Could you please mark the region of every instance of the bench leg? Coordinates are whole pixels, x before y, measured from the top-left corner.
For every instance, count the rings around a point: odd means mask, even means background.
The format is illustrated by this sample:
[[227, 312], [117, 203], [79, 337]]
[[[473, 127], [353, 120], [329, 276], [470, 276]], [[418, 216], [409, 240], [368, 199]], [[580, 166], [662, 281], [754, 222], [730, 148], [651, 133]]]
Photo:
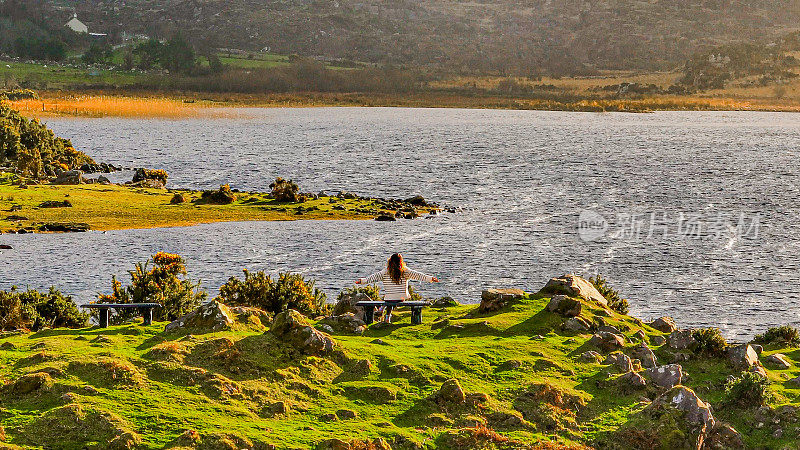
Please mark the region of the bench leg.
[[375, 307], [373, 306], [364, 306], [364, 322], [368, 325], [374, 322], [374, 315]]
[[102, 328], [107, 328], [109, 325], [110, 309], [108, 308], [101, 308], [97, 311], [99, 311], [99, 326]]
[[143, 324], [144, 326], [148, 326], [152, 324], [153, 316], [153, 312], [152, 308], [145, 308], [142, 310], [143, 320]]
[[422, 308], [415, 307], [411, 307], [411, 321], [412, 325], [417, 325], [422, 323], [421, 315], [422, 311]]

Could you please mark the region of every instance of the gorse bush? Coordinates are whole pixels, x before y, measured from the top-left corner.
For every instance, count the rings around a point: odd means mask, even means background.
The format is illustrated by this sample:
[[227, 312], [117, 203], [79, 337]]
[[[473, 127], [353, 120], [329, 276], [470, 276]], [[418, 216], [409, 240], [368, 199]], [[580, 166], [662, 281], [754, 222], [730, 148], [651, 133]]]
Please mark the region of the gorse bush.
[[232, 191], [229, 185], [221, 185], [218, 190], [203, 191], [201, 195], [201, 200], [208, 203], [219, 204], [229, 204], [235, 201], [236, 197]]
[[372, 300], [377, 301], [381, 301], [380, 292], [380, 288], [375, 285], [367, 285], [365, 286], [360, 286], [350, 287], [346, 288], [339, 293], [337, 297], [337, 302], [341, 300], [343, 297], [360, 293], [366, 294]]
[[300, 200], [299, 189], [298, 185], [291, 180], [286, 180], [278, 176], [274, 182], [270, 184], [271, 194], [277, 201], [284, 202], [297, 202]]
[[767, 378], [759, 374], [751, 372], [742, 372], [740, 376], [730, 379], [725, 386], [724, 404], [734, 405], [746, 408], [758, 406], [763, 406], [772, 399], [772, 395], [768, 389], [770, 383]]
[[81, 313], [71, 297], [65, 296], [52, 286], [48, 292], [41, 292], [34, 290], [18, 291], [15, 287], [8, 291], [0, 291], [0, 329], [4, 330], [23, 329], [36, 331], [46, 327], [54, 328], [61, 327], [78, 328], [88, 326], [89, 314]]
[[606, 279], [599, 274], [597, 276], [588, 278], [589, 280], [600, 293], [608, 302], [609, 307], [613, 310], [621, 314], [628, 314], [629, 310], [629, 303], [627, 299], [620, 297], [619, 292], [610, 286], [607, 279]]
[[311, 316], [327, 314], [331, 310], [331, 306], [325, 302], [327, 298], [324, 292], [316, 288], [314, 280], [305, 280], [302, 275], [290, 273], [280, 273], [276, 279], [261, 271], [254, 273], [244, 270], [244, 280], [232, 276], [220, 289], [219, 300], [223, 303], [230, 305], [253, 306], [273, 313], [277, 313], [290, 309], [294, 309], [306, 315]]
[[718, 328], [702, 328], [691, 331], [694, 341], [691, 345], [691, 350], [695, 353], [699, 355], [718, 357], [723, 356], [727, 348], [728, 344]]
[[[123, 287], [116, 277], [112, 276], [112, 294], [99, 296], [99, 303], [158, 303], [163, 306], [155, 310], [154, 319], [159, 320], [174, 320], [197, 308], [207, 297], [207, 293], [200, 289], [199, 283], [196, 284], [185, 278], [186, 272], [185, 262], [179, 255], [162, 252], [154, 254], [146, 263], [137, 263], [134, 269], [128, 272], [131, 279], [130, 285]], [[115, 315], [111, 322], [119, 323], [134, 316], [134, 312], [127, 310], [122, 310]]]
[[0, 165], [10, 161], [18, 173], [24, 176], [35, 178], [54, 176], [62, 172], [64, 167], [71, 168], [79, 167], [84, 164], [96, 164], [91, 158], [74, 148], [69, 140], [56, 137], [52, 131], [36, 119], [29, 120], [12, 108], [8, 102], [0, 101]]
[[147, 180], [155, 180], [159, 181], [164, 184], [167, 184], [168, 174], [165, 170], [159, 169], [137, 168], [134, 175], [132, 182], [137, 182]]
[[754, 341], [763, 344], [770, 344], [774, 343], [788, 345], [797, 347], [800, 346], [800, 332], [792, 326], [785, 325], [783, 326], [769, 328], [765, 333], [755, 336]]

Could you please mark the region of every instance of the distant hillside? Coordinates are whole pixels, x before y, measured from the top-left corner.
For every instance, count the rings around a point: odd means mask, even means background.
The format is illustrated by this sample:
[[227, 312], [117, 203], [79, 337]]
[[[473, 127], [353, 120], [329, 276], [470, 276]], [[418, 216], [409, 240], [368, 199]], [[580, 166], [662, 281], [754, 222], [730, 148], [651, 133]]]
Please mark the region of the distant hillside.
[[574, 74], [593, 69], [670, 69], [680, 65], [690, 56], [709, 47], [734, 42], [769, 40], [800, 28], [800, 0], [529, 0], [525, 2], [506, 0], [465, 1], [461, 0], [51, 0], [41, 0], [59, 9], [53, 20], [65, 21], [74, 10], [91, 29], [111, 33], [130, 32], [165, 37], [179, 30], [189, 37], [207, 45], [254, 50], [268, 48], [273, 52], [386, 63], [424, 65], [474, 72], [534, 75], [542, 72]]

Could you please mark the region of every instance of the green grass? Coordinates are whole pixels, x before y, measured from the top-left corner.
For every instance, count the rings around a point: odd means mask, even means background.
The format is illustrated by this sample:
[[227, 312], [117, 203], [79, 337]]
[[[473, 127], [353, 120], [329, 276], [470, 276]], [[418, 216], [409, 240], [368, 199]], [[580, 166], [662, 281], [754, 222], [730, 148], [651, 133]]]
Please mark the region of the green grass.
[[[322, 198], [301, 203], [283, 203], [269, 198], [263, 193], [239, 193], [235, 202], [228, 205], [205, 204], [200, 198], [201, 192], [197, 191], [129, 188], [125, 186], [89, 184], [67, 186], [33, 185], [21, 189], [14, 175], [0, 173], [0, 231], [6, 232], [21, 229], [36, 229], [44, 223], [57, 222], [73, 222], [86, 223], [94, 230], [102, 230], [180, 226], [224, 221], [320, 219], [372, 219], [383, 210], [373, 200]], [[58, 201], [69, 201], [73, 207], [51, 208], [42, 208], [38, 206], [47, 200]], [[175, 193], [183, 193], [186, 203], [171, 206], [170, 201]], [[25, 217], [22, 221], [2, 220], [12, 215]], [[337, 205], [345, 210], [336, 210]]]
[[[10, 444], [29, 445], [32, 434], [41, 433], [42, 415], [73, 402], [92, 414], [114, 413], [113, 426], [134, 431], [142, 439], [142, 448], [163, 448], [188, 429], [207, 437], [221, 433], [288, 448], [309, 448], [328, 438], [372, 440], [381, 437], [392, 443], [401, 436], [427, 448], [448, 448], [448, 433], [466, 430], [496, 412], [518, 415], [520, 393], [543, 383], [583, 404], [575, 417], [578, 426], [548, 428], [547, 416], [527, 415], [528, 427], [489, 425], [503, 437], [521, 443], [547, 442], [578, 446], [613, 441], [613, 432], [632, 420], [641, 420], [642, 392], [623, 392], [607, 381], [616, 377], [602, 364], [577, 362], [577, 356], [588, 349], [589, 334], [562, 333], [557, 329], [563, 319], [543, 310], [549, 298], [533, 294], [499, 313], [480, 315], [474, 305], [426, 311], [422, 325], [411, 325], [408, 311], [396, 313], [396, 323], [386, 328], [370, 327], [363, 336], [333, 336], [344, 356], [324, 358], [300, 355], [268, 333], [254, 329], [189, 335], [161, 333], [163, 322], [147, 327], [131, 324], [102, 329], [52, 330], [3, 338], [14, 346], [0, 348], [0, 378], [9, 384], [25, 374], [53, 368], [59, 371], [51, 390], [16, 396], [6, 387], [1, 395], [0, 417]], [[758, 429], [753, 418], [756, 409], [721, 408], [722, 386], [732, 369], [725, 360], [699, 359], [683, 363], [691, 378], [685, 383], [713, 405], [717, 419], [731, 424], [742, 433], [748, 446], [775, 448], [796, 443], [798, 436], [794, 426], [786, 425], [783, 437], [773, 438], [770, 426]], [[487, 403], [477, 406], [440, 406], [431, 399], [443, 381], [456, 377], [466, 392], [488, 394]], [[630, 337], [641, 328], [649, 338], [662, 334], [636, 320], [585, 304], [583, 317], [591, 321], [598, 315]], [[768, 370], [777, 404], [798, 404], [800, 390], [786, 386], [786, 379], [800, 374], [800, 368], [784, 371]], [[342, 409], [354, 410], [358, 417], [323, 423], [320, 416]], [[361, 359], [369, 359], [373, 371], [365, 377], [354, 375], [350, 365]], [[264, 409], [281, 400], [290, 408], [288, 414], [271, 417]], [[800, 355], [798, 350], [769, 348], [764, 355], [781, 350], [795, 361]], [[558, 410], [552, 416], [566, 424], [570, 421], [570, 413]], [[381, 400], [384, 391], [396, 394], [395, 400]], [[660, 361], [666, 359], [667, 349], [656, 349]], [[92, 342], [102, 334], [107, 342]]]
[[7, 61], [0, 61], [0, 80], [6, 84], [14, 82], [24, 84], [39, 89], [49, 89], [54, 90], [65, 89], [89, 88], [97, 86], [123, 88], [140, 83], [150, 78], [151, 75], [133, 71], [78, 68], [72, 67], [63, 67], [58, 65]]

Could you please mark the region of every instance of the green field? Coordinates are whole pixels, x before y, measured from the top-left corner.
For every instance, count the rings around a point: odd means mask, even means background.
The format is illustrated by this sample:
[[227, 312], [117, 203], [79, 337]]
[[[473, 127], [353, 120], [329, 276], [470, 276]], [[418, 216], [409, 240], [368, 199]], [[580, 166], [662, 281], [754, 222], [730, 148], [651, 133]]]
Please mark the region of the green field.
[[94, 86], [108, 88], [108, 87], [123, 88], [148, 80], [153, 76], [141, 72], [70, 67], [48, 64], [7, 61], [0, 61], [0, 80], [8, 87], [17, 84], [29, 86], [35, 89], [52, 90], [90, 88]]

